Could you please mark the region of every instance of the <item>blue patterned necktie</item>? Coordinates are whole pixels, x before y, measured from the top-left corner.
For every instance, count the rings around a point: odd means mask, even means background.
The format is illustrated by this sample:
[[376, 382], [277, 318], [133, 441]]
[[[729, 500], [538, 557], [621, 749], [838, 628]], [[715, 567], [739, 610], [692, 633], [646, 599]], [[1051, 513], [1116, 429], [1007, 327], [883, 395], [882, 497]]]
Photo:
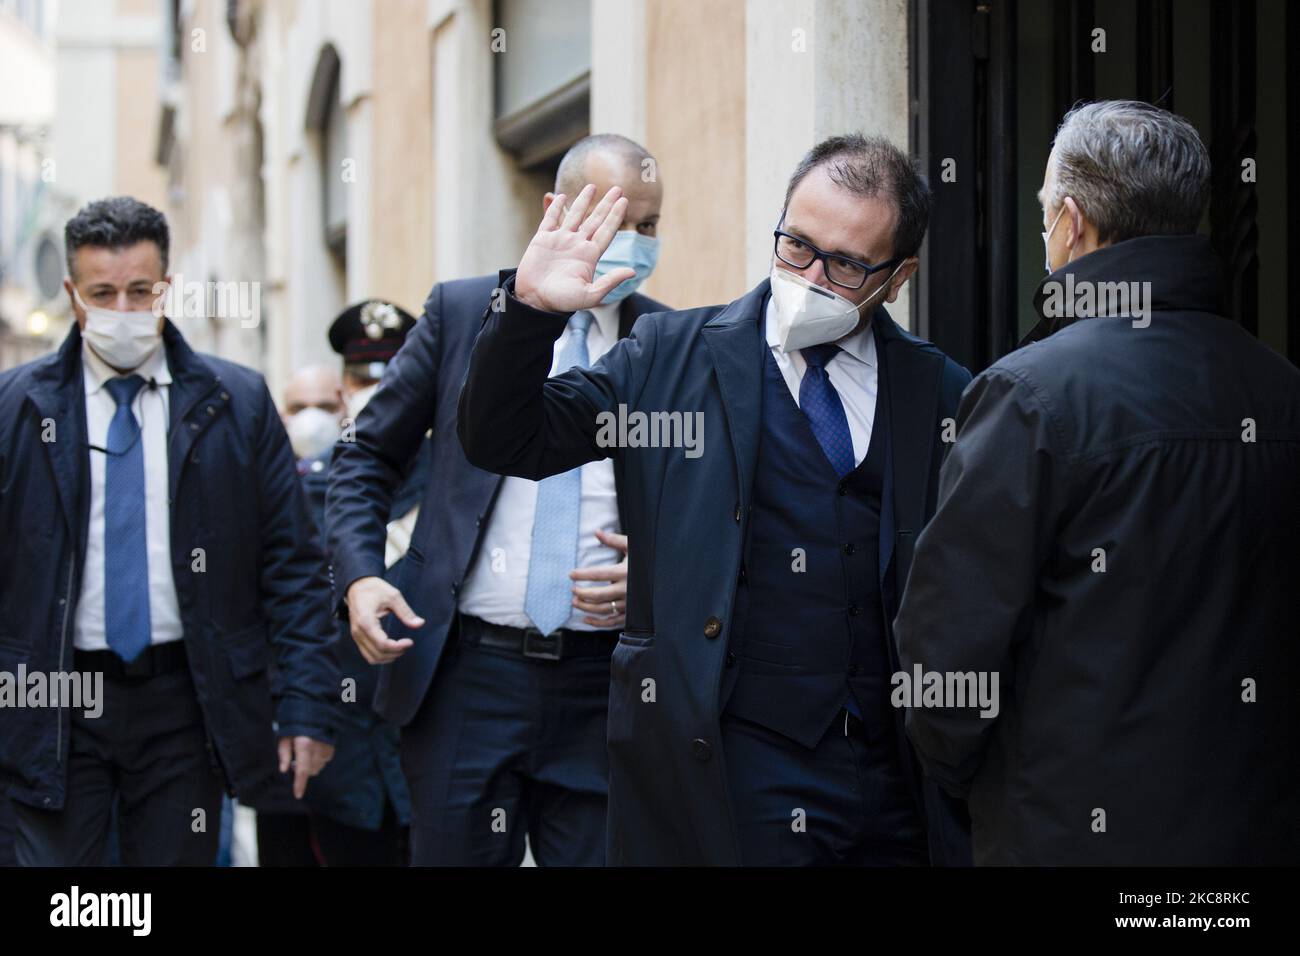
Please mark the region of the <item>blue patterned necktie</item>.
[[[544, 478], [538, 485], [524, 611], [544, 636], [564, 626], [572, 612], [572, 584], [567, 573], [576, 566], [581, 492], [581, 470], [574, 470]], [[579, 311], [571, 317], [568, 324], [569, 337], [561, 351], [555, 373], [559, 374], [575, 366], [588, 367], [587, 332], [593, 319], [591, 311]]]
[[837, 474], [841, 478], [856, 467], [851, 435], [843, 405], [824, 367], [841, 349], [833, 344], [821, 344], [800, 349], [807, 367], [801, 382], [799, 392], [799, 405], [809, 421], [814, 435]]
[[133, 661], [152, 642], [148, 579], [144, 454], [139, 425], [131, 409], [132, 402], [145, 382], [138, 374], [108, 380], [104, 385], [118, 406], [108, 428], [104, 497], [104, 605], [106, 637], [109, 648], [127, 663]]

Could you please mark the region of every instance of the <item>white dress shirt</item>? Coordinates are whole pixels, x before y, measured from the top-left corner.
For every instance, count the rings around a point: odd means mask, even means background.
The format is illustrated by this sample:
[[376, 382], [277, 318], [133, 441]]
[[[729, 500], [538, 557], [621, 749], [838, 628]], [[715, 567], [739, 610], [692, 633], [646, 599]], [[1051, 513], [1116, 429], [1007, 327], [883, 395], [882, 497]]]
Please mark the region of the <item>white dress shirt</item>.
[[[182, 639], [183, 631], [172, 570], [167, 452], [170, 373], [161, 343], [152, 356], [133, 371], [146, 381], [132, 402], [132, 410], [141, 428], [145, 477], [146, 541], [152, 645]], [[74, 646], [82, 650], [103, 650], [108, 648], [105, 626], [104, 589], [105, 565], [105, 494], [106, 454], [93, 448], [89, 451], [91, 487], [87, 544], [79, 602], [77, 607]], [[89, 445], [107, 448], [108, 429], [118, 406], [103, 383], [120, 374], [108, 365], [83, 341], [82, 360]], [[147, 386], [151, 378], [158, 384], [155, 390]]]
[[[870, 324], [865, 328], [837, 342], [841, 349], [825, 366], [829, 378], [843, 405], [850, 431], [856, 467], [867, 455], [874, 421], [878, 387], [878, 370], [876, 348]], [[767, 343], [797, 406], [800, 386], [807, 365], [800, 351], [783, 352], [780, 346], [773, 299], [769, 298], [765, 321]]]
[[[459, 611], [496, 624], [524, 628], [534, 625], [524, 610], [538, 483], [523, 478], [505, 477], [481, 541], [481, 546], [460, 593]], [[583, 568], [621, 562], [623, 554], [602, 544], [595, 536], [596, 529], [614, 533], [620, 527], [612, 461], [608, 458], [581, 466], [581, 490], [577, 566]], [[588, 362], [593, 364], [618, 341], [620, 302], [591, 309], [595, 319], [587, 330]], [[598, 630], [582, 620], [587, 613], [574, 608], [565, 627], [575, 630]], [[551, 375], [555, 374], [559, 356], [574, 330], [568, 327], [554, 345]], [[567, 585], [600, 586], [600, 582], [574, 582], [566, 579]]]

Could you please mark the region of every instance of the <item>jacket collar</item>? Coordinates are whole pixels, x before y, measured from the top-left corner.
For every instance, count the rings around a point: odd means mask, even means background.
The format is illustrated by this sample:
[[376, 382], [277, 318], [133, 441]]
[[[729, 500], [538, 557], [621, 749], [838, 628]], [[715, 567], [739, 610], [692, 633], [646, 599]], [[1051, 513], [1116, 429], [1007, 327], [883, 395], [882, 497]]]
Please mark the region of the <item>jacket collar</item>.
[[1144, 304], [1153, 312], [1196, 311], [1222, 313], [1224, 284], [1223, 267], [1208, 238], [1198, 235], [1138, 237], [1101, 248], [1063, 266], [1043, 279], [1033, 295], [1033, 305], [1040, 318], [1036, 326], [1019, 342], [1018, 347], [1038, 341], [1087, 316], [1047, 315], [1047, 307], [1054, 300], [1059, 303], [1067, 290], [1081, 288], [1084, 283], [1149, 283], [1149, 300]]
[[[40, 442], [49, 459], [65, 520], [84, 552], [88, 495], [83, 493], [90, 479], [86, 455], [85, 390], [80, 329], [74, 322], [56, 354], [41, 362], [34, 371], [30, 398], [41, 420], [53, 422], [57, 440]], [[194, 439], [229, 401], [227, 390], [213, 406], [213, 413], [194, 420], [186, 427], [181, 426], [191, 408], [221, 382], [212, 365], [192, 350], [172, 321], [165, 319], [162, 334], [167, 366], [171, 374], [169, 437], [169, 483], [171, 499], [175, 499], [180, 468]]]

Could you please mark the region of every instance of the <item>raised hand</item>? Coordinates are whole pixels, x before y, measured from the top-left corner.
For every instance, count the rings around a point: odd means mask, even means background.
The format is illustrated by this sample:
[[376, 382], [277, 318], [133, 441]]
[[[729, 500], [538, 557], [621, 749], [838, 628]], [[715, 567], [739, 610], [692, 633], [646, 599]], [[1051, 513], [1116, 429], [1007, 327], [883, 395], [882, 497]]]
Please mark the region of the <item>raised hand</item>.
[[566, 313], [592, 308], [619, 284], [635, 275], [634, 270], [624, 267], [606, 274], [593, 283], [595, 265], [612, 240], [623, 220], [627, 205], [619, 187], [612, 187], [594, 208], [588, 211], [595, 193], [595, 186], [589, 183], [581, 190], [569, 211], [564, 212], [565, 194], [559, 194], [554, 197], [521, 260], [515, 276], [514, 295], [521, 301], [542, 311]]

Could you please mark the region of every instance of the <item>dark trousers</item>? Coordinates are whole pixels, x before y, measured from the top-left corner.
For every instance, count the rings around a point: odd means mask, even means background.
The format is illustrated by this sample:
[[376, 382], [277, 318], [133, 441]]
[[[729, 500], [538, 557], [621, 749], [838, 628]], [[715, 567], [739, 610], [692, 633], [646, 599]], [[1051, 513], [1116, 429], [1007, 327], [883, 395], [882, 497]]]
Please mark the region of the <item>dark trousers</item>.
[[761, 725], [724, 713], [721, 723], [723, 752], [744, 866], [850, 865], [869, 866], [925, 865], [929, 862], [926, 840], [914, 802], [903, 780], [888, 762], [892, 724], [869, 740], [845, 734], [843, 715], [833, 723], [815, 748], [809, 749]]
[[104, 864], [114, 801], [121, 863], [127, 866], [213, 865], [217, 854], [221, 820], [222, 783], [209, 759], [200, 707], [189, 672], [184, 667], [139, 680], [104, 677], [102, 714], [87, 719], [81, 710], [72, 710], [66, 798], [63, 809], [55, 811], [37, 809], [15, 801], [17, 861], [24, 866], [95, 866]]
[[316, 811], [297, 813], [257, 813], [257, 834], [259, 865], [263, 867], [294, 867], [405, 866], [407, 854], [407, 828], [399, 824], [393, 804], [387, 802], [380, 830], [372, 831], [338, 822]]
[[14, 853], [14, 811], [11, 801], [6, 797], [0, 794], [0, 866], [16, 866], [16, 859]]
[[413, 721], [401, 731], [401, 755], [412, 799], [411, 865], [517, 866], [524, 857], [526, 834], [538, 865], [604, 865], [608, 767], [606, 748], [606, 721], [609, 679], [609, 655], [552, 661], [529, 659], [497, 648], [463, 645], [454, 640], [448, 645], [433, 684]]

